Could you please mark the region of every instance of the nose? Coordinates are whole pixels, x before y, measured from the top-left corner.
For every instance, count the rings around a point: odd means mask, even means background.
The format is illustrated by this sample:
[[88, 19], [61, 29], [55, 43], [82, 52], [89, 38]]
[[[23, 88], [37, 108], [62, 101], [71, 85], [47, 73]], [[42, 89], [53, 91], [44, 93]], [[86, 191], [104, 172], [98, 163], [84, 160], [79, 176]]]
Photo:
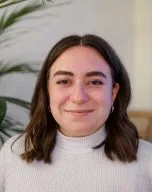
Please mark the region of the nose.
[[71, 102], [76, 104], [80, 104], [79, 105], [84, 103], [88, 101], [88, 96], [87, 92], [84, 87], [85, 86], [79, 85], [75, 85], [72, 90], [70, 97]]

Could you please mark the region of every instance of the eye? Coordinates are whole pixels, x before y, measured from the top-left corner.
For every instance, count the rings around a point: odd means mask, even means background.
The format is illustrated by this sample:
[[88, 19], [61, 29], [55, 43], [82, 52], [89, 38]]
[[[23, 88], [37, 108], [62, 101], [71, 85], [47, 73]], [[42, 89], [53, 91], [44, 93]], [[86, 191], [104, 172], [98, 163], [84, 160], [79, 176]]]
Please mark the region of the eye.
[[93, 86], [98, 86], [103, 85], [103, 82], [100, 80], [93, 80], [88, 83]]
[[69, 80], [60, 80], [55, 83], [58, 84], [65, 85], [70, 84]]

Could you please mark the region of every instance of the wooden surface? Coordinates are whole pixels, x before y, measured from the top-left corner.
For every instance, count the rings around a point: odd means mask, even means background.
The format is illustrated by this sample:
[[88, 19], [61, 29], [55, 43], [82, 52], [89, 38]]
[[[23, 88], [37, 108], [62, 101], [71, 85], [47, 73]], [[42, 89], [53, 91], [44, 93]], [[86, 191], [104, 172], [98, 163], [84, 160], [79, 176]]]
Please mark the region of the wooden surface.
[[130, 119], [136, 126], [139, 134], [141, 138], [142, 138], [148, 141], [152, 142], [152, 111], [140, 111], [132, 110], [134, 111], [129, 111], [128, 114]]

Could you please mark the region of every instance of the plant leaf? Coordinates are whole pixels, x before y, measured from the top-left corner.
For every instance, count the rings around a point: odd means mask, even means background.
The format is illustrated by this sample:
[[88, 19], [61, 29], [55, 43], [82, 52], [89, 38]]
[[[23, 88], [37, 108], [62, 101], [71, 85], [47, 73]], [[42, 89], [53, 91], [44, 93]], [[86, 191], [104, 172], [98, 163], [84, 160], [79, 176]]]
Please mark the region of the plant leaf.
[[12, 135], [8, 133], [8, 132], [3, 129], [0, 129], [0, 132], [4, 134], [5, 136], [9, 137], [13, 136]]
[[20, 3], [24, 1], [27, 1], [25, 0], [15, 0], [17, 1], [14, 0], [11, 2], [7, 0], [1, 0], [0, 3], [0, 8], [8, 7], [9, 6]]
[[9, 0], [0, 0], [0, 4], [4, 2], [7, 2]]
[[2, 66], [1, 64], [0, 66], [0, 76], [12, 73], [36, 73], [39, 71], [33, 68], [28, 64], [26, 63], [22, 63], [24, 64], [19, 64], [11, 66], [9, 65], [11, 64], [6, 64]]
[[7, 106], [6, 103], [5, 99], [0, 98], [0, 128], [1, 126], [1, 125], [6, 115]]
[[23, 124], [19, 122], [14, 120], [6, 115], [4, 119], [0, 128], [1, 129], [14, 129], [14, 126], [16, 128], [23, 127]]
[[[5, 137], [9, 137], [13, 135], [15, 134], [13, 133], [18, 133], [20, 134], [24, 132], [24, 128], [23, 124], [22, 124], [19, 122], [18, 122], [7, 116], [4, 118], [4, 119], [0, 128], [0, 137], [2, 137], [4, 141], [4, 138], [3, 138], [5, 134]], [[1, 141], [3, 142], [2, 139]]]
[[21, 129], [17, 128], [7, 128], [7, 130], [8, 130], [12, 132], [12, 131], [16, 133], [23, 133], [24, 131], [24, 127], [20, 128]]
[[2, 144], [5, 142], [3, 137], [4, 136], [0, 135], [0, 139]]
[[2, 17], [2, 20], [0, 17], [0, 31], [1, 33], [5, 31], [4, 30], [10, 27], [15, 23], [19, 21], [20, 18], [37, 10], [43, 6], [40, 4], [29, 4], [31, 5], [27, 5], [22, 8], [21, 7], [18, 11], [17, 9], [13, 11], [7, 16], [6, 15], [5, 11], [4, 14]]
[[17, 98], [2, 96], [0, 96], [1, 99], [3, 99], [8, 102], [19, 106], [29, 110], [30, 108], [30, 103], [24, 100], [22, 100]]
[[[17, 0], [16, 1], [14, 0], [12, 2], [8, 2], [9, 0], [0, 0], [0, 8], [8, 7], [8, 6], [11, 6], [11, 5], [18, 4], [18, 3], [24, 2], [28, 0]], [[53, 0], [45, 0], [49, 2], [53, 2]], [[42, 0], [42, 3], [45, 3], [44, 0]], [[4, 3], [5, 2], [5, 3]], [[8, 3], [7, 2], [8, 2]], [[2, 4], [2, 5], [1, 5]]]

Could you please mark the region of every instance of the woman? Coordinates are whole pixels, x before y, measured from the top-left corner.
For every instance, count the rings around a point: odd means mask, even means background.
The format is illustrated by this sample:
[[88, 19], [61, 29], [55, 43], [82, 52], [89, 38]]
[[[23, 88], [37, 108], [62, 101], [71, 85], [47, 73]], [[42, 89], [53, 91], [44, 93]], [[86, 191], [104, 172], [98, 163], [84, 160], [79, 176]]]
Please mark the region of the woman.
[[87, 192], [152, 192], [152, 145], [146, 141], [139, 140], [135, 126], [129, 120], [127, 114], [127, 109], [131, 95], [130, 84], [127, 73], [116, 53], [104, 39], [94, 35], [86, 35], [82, 36], [74, 35], [63, 39], [56, 44], [49, 53], [40, 72], [33, 97], [31, 109], [31, 119], [23, 135], [18, 138], [15, 136], [5, 143], [0, 153], [0, 191], [11, 192], [28, 192]]

